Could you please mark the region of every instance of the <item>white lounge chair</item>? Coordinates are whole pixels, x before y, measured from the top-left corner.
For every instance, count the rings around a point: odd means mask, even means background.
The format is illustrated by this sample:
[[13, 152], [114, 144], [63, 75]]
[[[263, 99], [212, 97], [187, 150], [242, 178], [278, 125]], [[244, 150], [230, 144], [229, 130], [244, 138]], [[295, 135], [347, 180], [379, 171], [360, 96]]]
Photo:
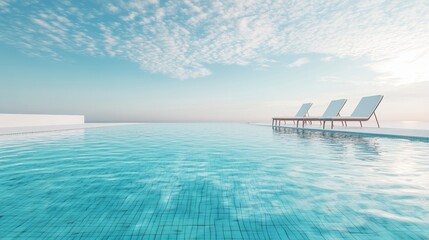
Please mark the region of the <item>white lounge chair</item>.
[[378, 127], [380, 127], [375, 111], [379, 105], [383, 98], [383, 95], [376, 95], [374, 96], [363, 97], [352, 113], [351, 116], [345, 117], [320, 118], [322, 119], [319, 120], [323, 121], [323, 130], [325, 127], [325, 123], [326, 121], [331, 122], [331, 130], [333, 127], [333, 122], [337, 121], [341, 121], [346, 123], [350, 121], [356, 121], [360, 122], [360, 126], [362, 127], [362, 123], [363, 121], [367, 121], [374, 115]]
[[298, 119], [302, 119], [303, 117], [308, 116], [308, 112], [312, 105], [312, 103], [304, 103], [296, 114], [295, 117], [273, 117], [272, 120], [272, 125], [279, 125], [281, 121], [284, 121], [286, 124], [286, 121], [294, 121]]
[[305, 117], [297, 119], [296, 120], [297, 122], [296, 126], [299, 127], [299, 122], [302, 121], [302, 127], [304, 127], [304, 123], [308, 121], [321, 121], [321, 119], [331, 118], [335, 117], [340, 116], [340, 112], [344, 106], [347, 101], [347, 99], [338, 99], [336, 100], [332, 100], [325, 111], [321, 117]]

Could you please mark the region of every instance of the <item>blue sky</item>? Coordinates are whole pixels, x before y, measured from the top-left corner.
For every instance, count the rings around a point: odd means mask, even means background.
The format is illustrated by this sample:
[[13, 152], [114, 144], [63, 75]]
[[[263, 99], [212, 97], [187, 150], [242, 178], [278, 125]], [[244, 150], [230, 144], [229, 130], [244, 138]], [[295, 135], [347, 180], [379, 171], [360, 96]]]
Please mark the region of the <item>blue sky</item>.
[[429, 103], [429, 69], [429, 1], [290, 1], [159, 1], [155, 0], [145, 1], [33, 1], [0, 0], [0, 84], [0, 113], [17, 113], [84, 114], [89, 121], [268, 121], [272, 115], [293, 115], [302, 102], [315, 102], [312, 115], [320, 115], [331, 99], [350, 98], [349, 102], [342, 115], [350, 113], [361, 96], [376, 94], [385, 94], [379, 113], [381, 120], [429, 120], [424, 110]]

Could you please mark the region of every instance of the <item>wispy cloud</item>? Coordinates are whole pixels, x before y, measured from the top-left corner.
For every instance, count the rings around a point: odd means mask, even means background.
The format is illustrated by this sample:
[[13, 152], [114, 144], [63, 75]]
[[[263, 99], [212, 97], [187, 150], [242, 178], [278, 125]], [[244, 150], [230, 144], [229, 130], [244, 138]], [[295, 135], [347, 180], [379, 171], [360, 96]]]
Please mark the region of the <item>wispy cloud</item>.
[[332, 56], [328, 56], [321, 58], [321, 61], [326, 62], [330, 62], [334, 59], [333, 58]]
[[271, 64], [276, 62], [276, 60], [265, 58], [257, 58], [259, 59], [255, 59], [255, 65], [256, 65], [255, 69], [261, 71], [267, 71], [271, 68]]
[[[259, 59], [294, 54], [319, 53], [339, 57], [364, 57], [368, 59], [370, 67], [384, 76], [386, 81], [393, 81], [386, 78], [410, 78], [409, 82], [418, 81], [423, 77], [399, 75], [390, 65], [411, 51], [427, 52], [429, 48], [429, 4], [425, 1], [335, 1], [321, 0], [312, 2], [298, 1], [278, 1], [270, 2], [263, 0], [231, 1], [216, 0], [210, 1], [171, 1], [161, 4], [157, 1], [122, 1], [118, 0], [86, 3], [71, 1], [60, 2], [54, 1], [22, 1], [0, 0], [0, 29], [0, 41], [15, 45], [32, 55], [48, 55], [59, 58], [64, 51], [81, 54], [122, 58], [136, 63], [144, 70], [177, 78], [196, 78], [211, 74], [210, 64], [241, 65], [258, 64]], [[419, 60], [406, 66], [411, 69], [420, 64]]]
[[300, 67], [310, 62], [308, 58], [302, 57], [304, 58], [300, 58], [293, 62], [287, 65], [289, 68], [293, 68]]

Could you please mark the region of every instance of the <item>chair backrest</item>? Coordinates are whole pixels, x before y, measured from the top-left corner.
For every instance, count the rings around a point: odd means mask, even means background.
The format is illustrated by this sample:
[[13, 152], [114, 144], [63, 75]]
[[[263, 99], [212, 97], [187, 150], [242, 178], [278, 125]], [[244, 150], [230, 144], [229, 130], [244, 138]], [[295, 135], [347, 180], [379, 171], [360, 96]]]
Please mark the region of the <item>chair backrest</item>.
[[305, 105], [304, 103], [296, 114], [295, 117], [305, 117], [312, 105], [312, 103], [305, 103]]
[[329, 118], [338, 116], [340, 112], [345, 104], [347, 100], [345, 99], [337, 99], [339, 100], [334, 100], [330, 102], [330, 103], [325, 111], [322, 116], [324, 118]]
[[365, 118], [369, 119], [375, 111], [382, 100], [383, 99], [383, 95], [377, 95], [373, 96], [363, 97], [351, 115], [353, 117], [358, 117]]

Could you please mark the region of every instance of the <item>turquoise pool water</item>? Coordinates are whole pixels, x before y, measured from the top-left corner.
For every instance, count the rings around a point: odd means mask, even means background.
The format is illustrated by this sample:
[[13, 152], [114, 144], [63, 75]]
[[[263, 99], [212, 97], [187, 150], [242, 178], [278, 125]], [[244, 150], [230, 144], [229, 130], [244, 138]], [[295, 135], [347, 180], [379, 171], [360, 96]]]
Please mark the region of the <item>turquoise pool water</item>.
[[18, 135], [0, 136], [0, 239], [240, 239], [429, 239], [429, 142], [405, 139], [357, 137], [290, 130], [242, 124], [146, 124], [131, 126]]

